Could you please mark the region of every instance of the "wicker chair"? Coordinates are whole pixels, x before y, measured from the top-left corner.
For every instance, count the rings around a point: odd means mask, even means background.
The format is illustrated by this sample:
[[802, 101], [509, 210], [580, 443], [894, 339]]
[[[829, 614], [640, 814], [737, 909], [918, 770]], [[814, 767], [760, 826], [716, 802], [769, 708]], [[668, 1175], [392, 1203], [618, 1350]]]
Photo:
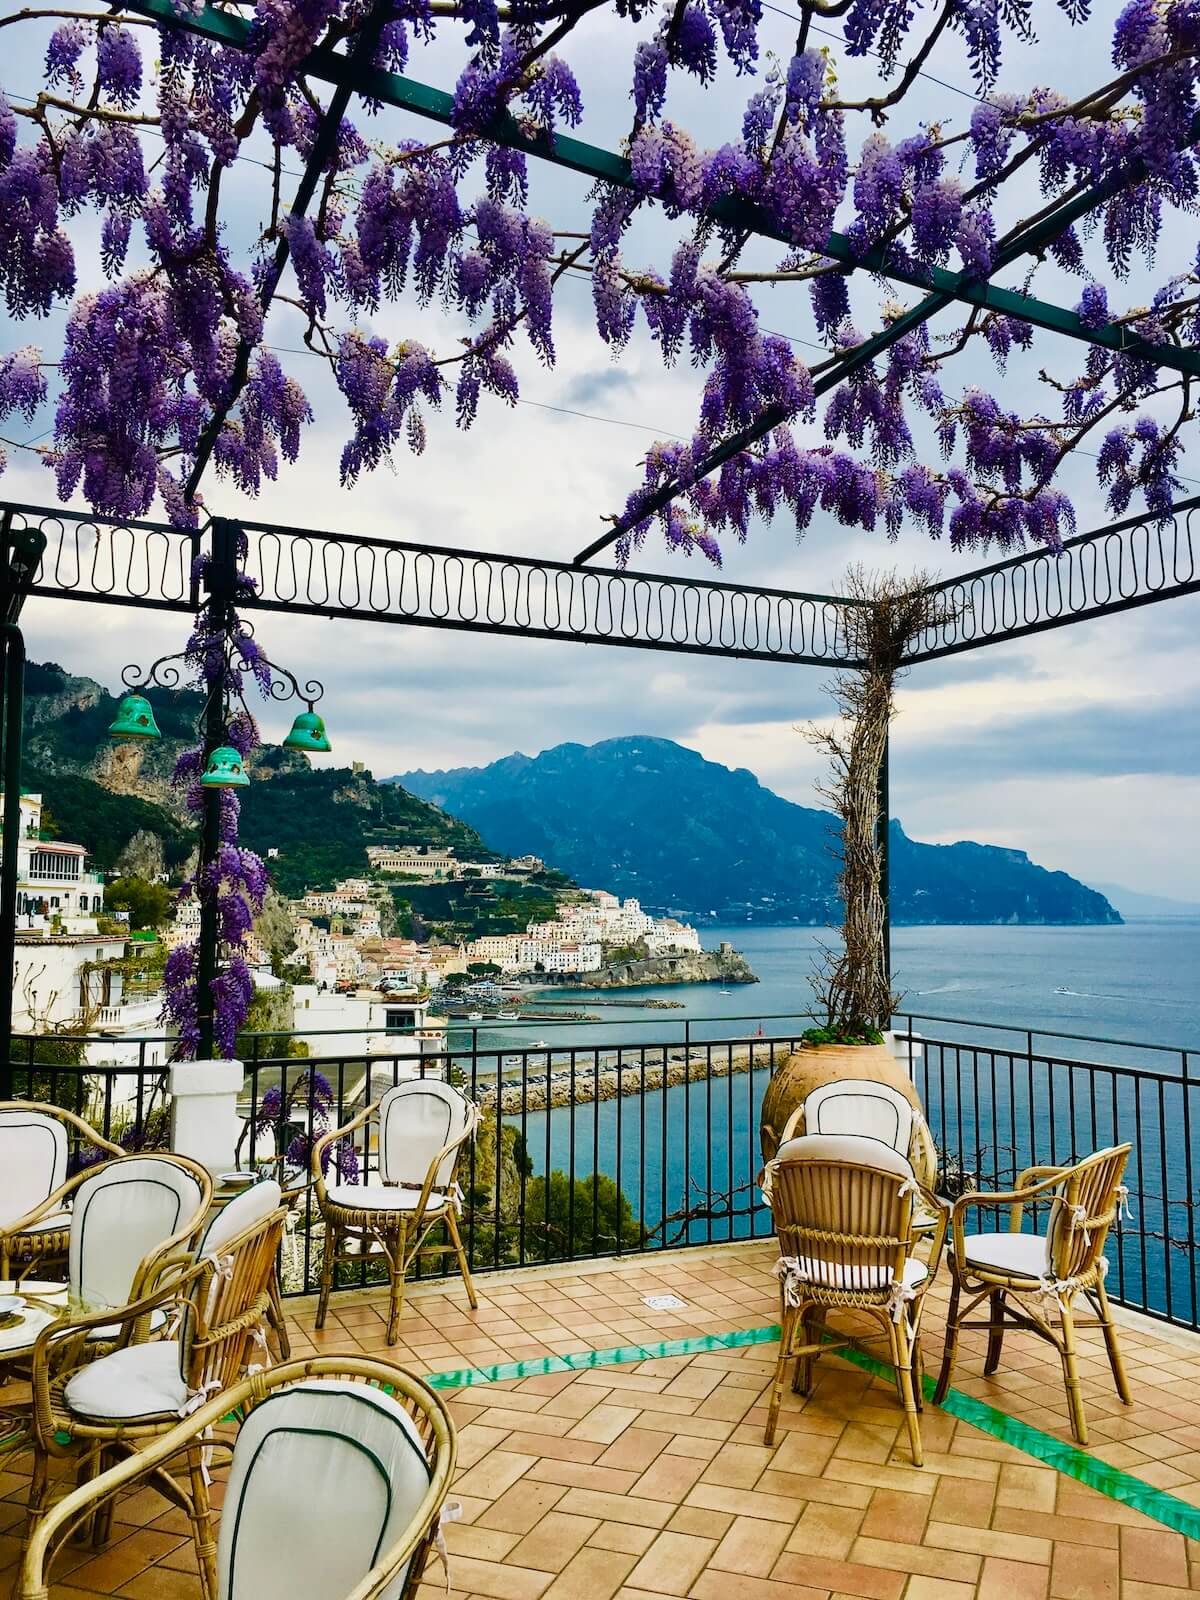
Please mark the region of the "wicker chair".
[[[257, 1343], [261, 1366], [269, 1362], [263, 1326], [286, 1210], [280, 1203], [277, 1183], [260, 1183], [214, 1216], [196, 1250], [160, 1257], [147, 1293], [113, 1317], [111, 1311], [45, 1329], [35, 1346], [32, 1373], [34, 1461], [29, 1504], [29, 1524], [35, 1527], [47, 1511], [49, 1496], [48, 1468], [51, 1458], [75, 1457], [79, 1481], [87, 1481], [120, 1458], [175, 1427], [181, 1416], [240, 1381]], [[150, 1480], [174, 1504], [187, 1512], [198, 1535], [207, 1522], [207, 1474], [200, 1444], [188, 1453], [190, 1494], [164, 1471]], [[93, 1327], [106, 1316], [120, 1327], [113, 1350], [97, 1359], [88, 1360], [87, 1343]], [[171, 1310], [177, 1331], [149, 1343], [145, 1337], [153, 1317]], [[97, 1545], [107, 1542], [110, 1502], [93, 1531]]]
[[[827, 1313], [837, 1310], [864, 1313], [882, 1325], [904, 1411], [914, 1466], [923, 1462], [918, 1411], [922, 1410], [921, 1318], [925, 1296], [937, 1270], [945, 1240], [948, 1212], [942, 1203], [917, 1181], [907, 1158], [880, 1140], [865, 1136], [812, 1134], [788, 1140], [764, 1172], [763, 1191], [772, 1211], [781, 1253], [776, 1269], [781, 1291], [781, 1343], [764, 1438], [773, 1444], [788, 1361], [795, 1359], [794, 1391], [809, 1393], [815, 1356], [854, 1343], [850, 1338], [828, 1340], [823, 1331]], [[937, 1216], [928, 1265], [914, 1257], [914, 1205], [921, 1197]]]
[[[450, 1243], [429, 1248], [456, 1255], [472, 1308], [478, 1304], [457, 1222], [460, 1201], [456, 1173], [460, 1153], [478, 1125], [478, 1109], [457, 1090], [439, 1080], [415, 1078], [401, 1082], [344, 1126], [329, 1132], [313, 1145], [312, 1174], [325, 1229], [324, 1249], [316, 1328], [323, 1328], [337, 1264], [359, 1264], [375, 1249], [381, 1250], [389, 1268], [389, 1312], [386, 1339], [389, 1345], [397, 1343], [406, 1273], [435, 1225], [444, 1223]], [[378, 1181], [355, 1184], [327, 1183], [324, 1169], [330, 1147], [364, 1129], [364, 1178], [371, 1151], [371, 1132], [375, 1132]]]
[[71, 1530], [120, 1492], [163, 1474], [172, 1458], [197, 1455], [206, 1436], [236, 1413], [241, 1419], [215, 1547], [207, 1492], [196, 1524], [203, 1589], [217, 1600], [405, 1600], [414, 1593], [439, 1530], [439, 1520], [456, 1460], [455, 1432], [444, 1402], [421, 1381], [396, 1366], [374, 1360], [332, 1356], [294, 1362], [254, 1374], [231, 1387], [106, 1473], [75, 1490], [50, 1511], [30, 1538], [17, 1591], [18, 1600], [49, 1600], [48, 1573], [53, 1554]]
[[62, 1108], [41, 1102], [0, 1101], [0, 1279], [23, 1278], [33, 1271], [64, 1266], [69, 1251], [70, 1223], [69, 1198], [65, 1189], [72, 1140], [78, 1150], [91, 1149], [111, 1157], [123, 1157], [126, 1152], [97, 1133], [84, 1119]]
[[[960, 1329], [986, 1327], [989, 1335], [984, 1373], [990, 1376], [1000, 1363], [1005, 1328], [1016, 1327], [1035, 1333], [1055, 1347], [1061, 1361], [1073, 1434], [1081, 1446], [1089, 1441], [1077, 1367], [1075, 1332], [1081, 1326], [1101, 1326], [1117, 1392], [1124, 1403], [1133, 1403], [1104, 1284], [1107, 1262], [1103, 1254], [1107, 1235], [1125, 1196], [1123, 1180], [1131, 1145], [1107, 1148], [1070, 1167], [1037, 1166], [1020, 1173], [1014, 1191], [993, 1194], [967, 1193], [955, 1203], [952, 1216], [951, 1287], [944, 1356], [934, 1400], [943, 1399], [952, 1381]], [[1009, 1209], [1008, 1230], [967, 1234], [964, 1223], [968, 1211], [984, 1207]], [[1049, 1201], [1049, 1215], [1045, 1234], [1021, 1231], [1025, 1205]], [[1097, 1314], [1083, 1323], [1074, 1315], [1074, 1302], [1081, 1293]], [[989, 1318], [983, 1322], [967, 1320], [984, 1299], [990, 1302]]]

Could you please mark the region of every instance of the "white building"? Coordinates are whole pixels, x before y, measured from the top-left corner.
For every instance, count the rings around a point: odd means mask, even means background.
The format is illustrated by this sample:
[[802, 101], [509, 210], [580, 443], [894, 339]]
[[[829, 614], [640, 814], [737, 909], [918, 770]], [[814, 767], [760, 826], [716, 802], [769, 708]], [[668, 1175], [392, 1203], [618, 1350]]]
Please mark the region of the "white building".
[[294, 1028], [313, 1058], [364, 1055], [373, 1055], [414, 1059], [442, 1054], [446, 1047], [445, 1018], [429, 1016], [428, 1003], [415, 998], [394, 999], [373, 991], [353, 993], [322, 992], [312, 985], [296, 985], [293, 990]]
[[[58, 920], [61, 930], [70, 934], [96, 934], [96, 917], [103, 908], [103, 878], [86, 870], [86, 849], [80, 845], [42, 837], [43, 803], [40, 793], [22, 793], [20, 800], [17, 907], [18, 927], [35, 928]], [[3, 825], [3, 800], [0, 796], [0, 829]]]
[[386, 873], [402, 873], [410, 876], [429, 879], [452, 878], [462, 867], [455, 859], [453, 850], [428, 846], [371, 846], [367, 847], [368, 862], [375, 871]]
[[648, 952], [652, 956], [687, 953], [699, 953], [702, 948], [698, 932], [693, 926], [681, 923], [674, 919], [667, 918], [656, 921], [649, 933], [643, 936]]

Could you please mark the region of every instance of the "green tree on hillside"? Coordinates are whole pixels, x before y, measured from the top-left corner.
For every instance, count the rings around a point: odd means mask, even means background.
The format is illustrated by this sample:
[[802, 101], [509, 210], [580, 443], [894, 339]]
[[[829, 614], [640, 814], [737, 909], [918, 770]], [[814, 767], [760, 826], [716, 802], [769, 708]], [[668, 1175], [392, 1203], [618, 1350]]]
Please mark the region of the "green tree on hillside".
[[171, 917], [172, 897], [167, 887], [136, 876], [119, 878], [105, 889], [105, 908], [110, 911], [126, 911], [129, 916], [129, 927], [134, 930], [159, 928]]

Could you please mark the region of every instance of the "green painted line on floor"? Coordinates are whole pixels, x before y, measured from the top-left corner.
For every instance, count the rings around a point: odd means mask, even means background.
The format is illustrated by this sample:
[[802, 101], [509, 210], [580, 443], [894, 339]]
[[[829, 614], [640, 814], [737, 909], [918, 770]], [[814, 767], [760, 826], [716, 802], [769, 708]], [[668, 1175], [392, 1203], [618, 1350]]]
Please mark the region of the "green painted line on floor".
[[[1190, 1538], [1200, 1538], [1200, 1509], [1121, 1470], [1072, 1443], [1066, 1442], [956, 1389], [951, 1389], [939, 1408], [1059, 1472], [1074, 1479]], [[838, 1352], [842, 1359], [893, 1384], [893, 1367], [863, 1350], [846, 1346]], [[936, 1384], [928, 1375], [923, 1379], [926, 1399], [931, 1402]]]
[[[939, 1408], [1040, 1462], [1190, 1538], [1200, 1539], [1200, 1509], [1115, 1467], [1074, 1444], [1067, 1443], [954, 1388]], [[781, 1328], [775, 1326], [634, 1346], [583, 1352], [425, 1375], [425, 1382], [435, 1389], [455, 1389], [571, 1371], [771, 1344], [778, 1340]], [[893, 1383], [892, 1367], [866, 1351], [844, 1346], [837, 1355], [861, 1370]], [[935, 1381], [926, 1375], [923, 1386], [927, 1400], [932, 1401]]]
[[680, 1357], [774, 1342], [779, 1338], [779, 1329], [770, 1327], [668, 1341], [660, 1343], [572, 1353], [564, 1356], [551, 1356], [478, 1368], [471, 1368], [425, 1375], [424, 1381], [434, 1389], [459, 1388], [612, 1365], [628, 1364], [666, 1357]]

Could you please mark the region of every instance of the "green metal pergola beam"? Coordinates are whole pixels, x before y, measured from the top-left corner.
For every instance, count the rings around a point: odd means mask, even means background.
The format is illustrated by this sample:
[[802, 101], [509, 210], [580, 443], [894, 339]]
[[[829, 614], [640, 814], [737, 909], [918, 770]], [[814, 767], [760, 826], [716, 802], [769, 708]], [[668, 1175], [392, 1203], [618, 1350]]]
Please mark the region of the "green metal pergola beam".
[[[1142, 356], [1159, 366], [1200, 377], [1200, 350], [1148, 345], [1122, 324], [1087, 329], [1073, 311], [968, 275], [938, 268], [914, 272], [887, 260], [881, 249], [857, 255], [846, 235], [834, 231], [823, 246], [823, 254], [853, 271], [868, 271], [952, 301], [1006, 315], [1042, 329], [1120, 353]], [[311, 76], [450, 127], [453, 123], [453, 96], [399, 74], [359, 66], [328, 46], [312, 51], [301, 69]], [[634, 187], [627, 158], [564, 134], [550, 139], [530, 136], [507, 112], [488, 125], [484, 138], [576, 172], [629, 190]], [[249, 49], [251, 24], [240, 16], [206, 7], [198, 13], [176, 12], [170, 0], [123, 0], [122, 8], [236, 49]], [[792, 242], [761, 207], [735, 197], [724, 197], [708, 208], [708, 215], [725, 224], [791, 246]], [[1144, 176], [1132, 166], [1118, 181], [1110, 180], [1071, 203], [1076, 221], [1114, 191]], [[1017, 254], [1033, 253], [1052, 237], [1042, 227], [1021, 238]], [[1200, 141], [1200, 115], [1192, 133]], [[1070, 222], [1055, 225], [1060, 233]]]

